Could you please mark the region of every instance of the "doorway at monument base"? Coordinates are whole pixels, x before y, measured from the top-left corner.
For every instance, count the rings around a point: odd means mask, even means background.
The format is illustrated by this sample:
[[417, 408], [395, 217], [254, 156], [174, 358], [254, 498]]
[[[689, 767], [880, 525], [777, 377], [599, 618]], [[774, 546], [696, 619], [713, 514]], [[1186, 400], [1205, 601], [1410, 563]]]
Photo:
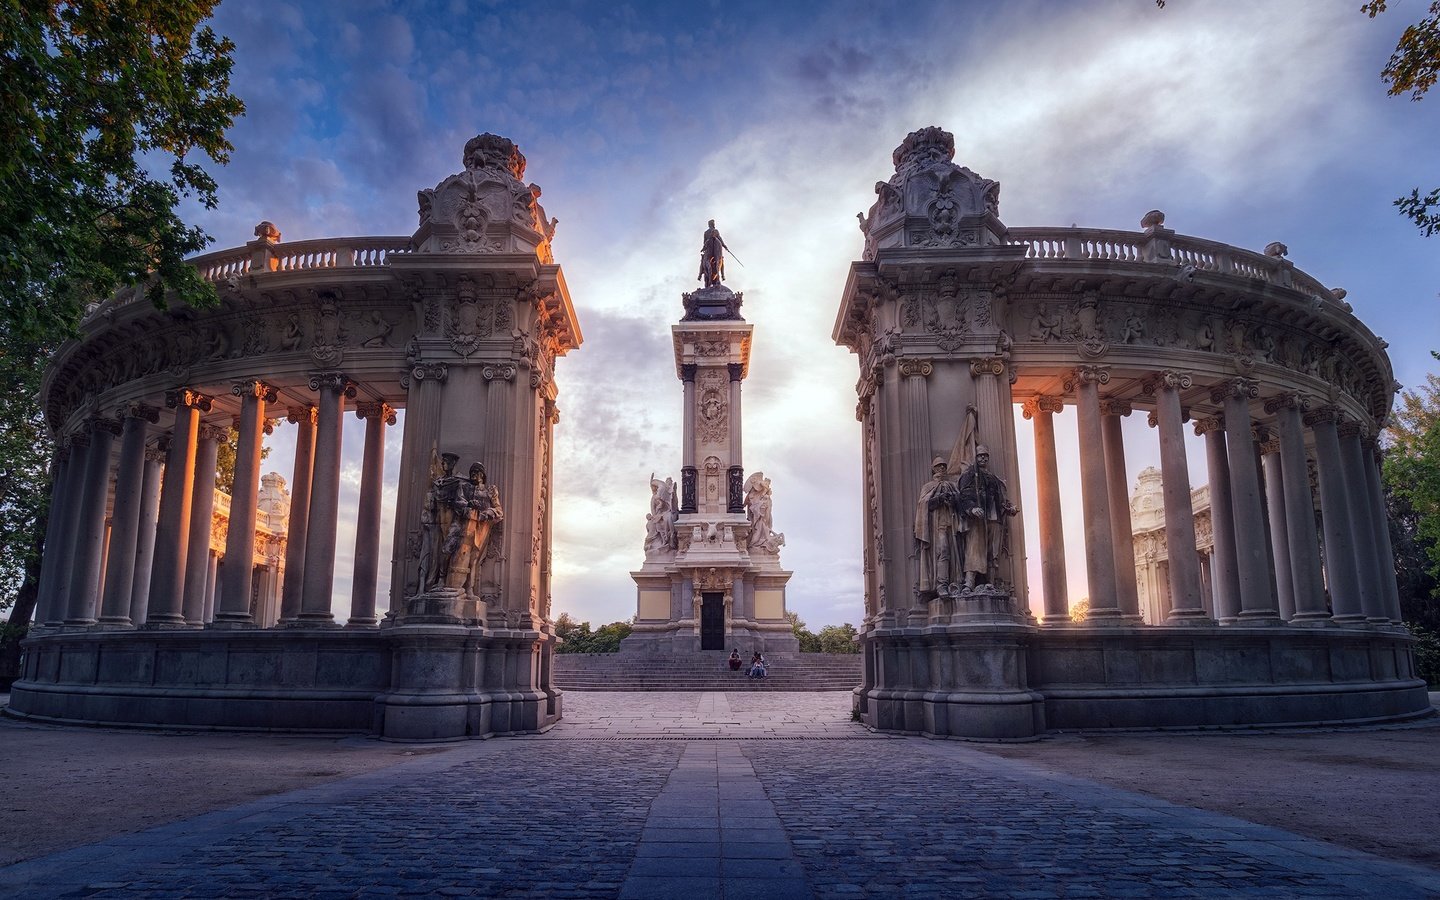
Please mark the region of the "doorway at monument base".
[[349, 732], [396, 740], [443, 740], [543, 732], [560, 720], [563, 696], [551, 687], [554, 638], [539, 632], [436, 625], [411, 625], [374, 630], [308, 629], [226, 631], [61, 633], [37, 637], [26, 643], [22, 678], [13, 685], [8, 713], [27, 719], [75, 724], [309, 732]]
[[1425, 682], [1414, 674], [1414, 640], [1407, 632], [1294, 627], [1172, 627], [1132, 626], [1049, 628], [996, 622], [981, 624], [876, 629], [865, 638], [864, 682], [855, 694], [855, 709], [864, 724], [880, 730], [969, 739], [1016, 740], [1038, 737], [1047, 731], [1134, 728], [1213, 728], [1374, 723], [1433, 715]]

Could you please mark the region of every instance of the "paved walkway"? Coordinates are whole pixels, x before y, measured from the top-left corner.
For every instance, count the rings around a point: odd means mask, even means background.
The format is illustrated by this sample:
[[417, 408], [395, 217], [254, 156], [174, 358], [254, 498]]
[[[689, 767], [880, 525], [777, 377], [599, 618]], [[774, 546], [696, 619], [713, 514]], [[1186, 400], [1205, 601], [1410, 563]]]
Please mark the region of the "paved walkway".
[[[869, 897], [873, 896], [1176, 897], [1255, 895], [1290, 897], [1440, 897], [1440, 872], [1381, 859], [1230, 816], [1195, 809], [989, 753], [965, 743], [873, 736], [849, 721], [846, 695], [661, 694], [569, 694], [566, 722], [545, 736], [462, 743], [376, 771], [282, 794], [0, 868], [0, 896], [185, 897], [329, 897], [409, 894], [560, 897]], [[1217, 766], [1243, 767], [1243, 760], [1216, 759]]]

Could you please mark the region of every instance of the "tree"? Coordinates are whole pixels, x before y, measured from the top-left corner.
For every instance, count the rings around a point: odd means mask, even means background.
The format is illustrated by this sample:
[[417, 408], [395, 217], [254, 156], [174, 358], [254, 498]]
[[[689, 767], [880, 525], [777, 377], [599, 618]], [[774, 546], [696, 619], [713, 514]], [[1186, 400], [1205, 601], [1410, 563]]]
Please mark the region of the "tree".
[[[1401, 392], [1400, 402], [1384, 435], [1386, 453], [1383, 469], [1385, 486], [1391, 497], [1392, 522], [1403, 525], [1396, 541], [1397, 563], [1414, 557], [1416, 550], [1423, 554], [1429, 590], [1426, 599], [1440, 601], [1440, 589], [1435, 586], [1440, 577], [1440, 376], [1431, 372], [1418, 390]], [[1423, 599], [1417, 596], [1405, 597], [1402, 593], [1402, 603], [1413, 604]], [[1433, 622], [1433, 616], [1420, 613], [1427, 623]], [[1406, 621], [1417, 621], [1408, 610]], [[1440, 352], [1431, 355], [1440, 362]], [[1401, 577], [1402, 588], [1407, 579]]]
[[848, 622], [841, 625], [830, 625], [822, 627], [817, 637], [820, 645], [821, 652], [835, 654], [860, 653], [860, 648], [855, 639], [857, 634], [855, 627]]
[[614, 653], [619, 651], [621, 641], [632, 633], [633, 628], [630, 620], [609, 623], [592, 632], [589, 621], [577, 623], [569, 613], [562, 613], [554, 622], [555, 633], [563, 642], [556, 652], [563, 653]]
[[808, 629], [805, 622], [799, 618], [798, 613], [792, 611], [785, 613], [787, 620], [791, 623], [793, 631], [799, 643], [799, 651], [803, 653], [814, 653], [823, 652], [819, 637]]
[[[238, 452], [238, 444], [239, 432], [233, 428], [229, 430], [229, 437], [217, 446], [217, 465], [216, 488], [228, 494], [233, 492], [235, 469]], [[259, 459], [264, 460], [269, 457], [271, 448], [262, 446]]]
[[[223, 165], [231, 148], [224, 135], [244, 105], [228, 91], [233, 44], [202, 25], [216, 5], [215, 0], [31, 0], [0, 3], [0, 354], [7, 392], [0, 406], [0, 525], [6, 537], [0, 556], [0, 609], [34, 593], [48, 501], [46, 432], [35, 405], [39, 373], [50, 350], [75, 334], [84, 308], [123, 287], [144, 285], [149, 300], [159, 305], [170, 291], [192, 306], [215, 303], [215, 293], [184, 260], [210, 242], [202, 230], [185, 226], [174, 210], [183, 197], [195, 197], [207, 207], [215, 206], [215, 182], [193, 158], [202, 154]], [[16, 608], [11, 621], [27, 621], [31, 612]]]
[[[1437, 80], [1440, 70], [1440, 0], [1433, 0], [1425, 17], [1406, 27], [1380, 77], [1389, 84], [1388, 95], [1397, 96], [1409, 93], [1411, 101], [1420, 101]], [[1393, 204], [1428, 237], [1440, 230], [1440, 187], [1422, 196], [1417, 187], [1409, 196], [1396, 199]], [[1387, 0], [1371, 0], [1360, 8], [1372, 19], [1387, 10]]]
[[1091, 605], [1089, 598], [1085, 597], [1070, 606], [1070, 618], [1073, 623], [1083, 623], [1087, 620]]

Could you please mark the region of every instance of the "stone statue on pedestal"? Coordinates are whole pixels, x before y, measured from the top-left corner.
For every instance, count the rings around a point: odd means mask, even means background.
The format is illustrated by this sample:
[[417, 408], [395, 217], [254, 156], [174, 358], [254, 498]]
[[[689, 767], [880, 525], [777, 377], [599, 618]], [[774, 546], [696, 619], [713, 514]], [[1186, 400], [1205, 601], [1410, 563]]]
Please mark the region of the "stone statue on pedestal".
[[675, 484], [673, 479], [668, 478], [661, 482], [653, 474], [650, 481], [652, 492], [650, 510], [646, 517], [646, 535], [644, 549], [648, 552], [669, 550], [675, 546], [676, 538], [674, 523], [678, 515], [675, 500]]
[[724, 251], [729, 249], [715, 226], [715, 221], [711, 219], [702, 241], [700, 270], [698, 278], [703, 281], [706, 288], [717, 286], [724, 280]]
[[974, 463], [960, 476], [955, 500], [960, 516], [958, 527], [963, 543], [964, 589], [969, 590], [982, 583], [993, 586], [997, 584], [998, 562], [1001, 556], [1008, 553], [1006, 519], [1019, 511], [1009, 503], [1005, 482], [988, 470], [990, 455], [988, 448], [982, 444], [976, 447]]
[[451, 568], [457, 577], [450, 579], [450, 586], [463, 586], [472, 597], [480, 596], [479, 583], [482, 564], [503, 518], [497, 489], [487, 483], [485, 469], [481, 463], [475, 462], [470, 467], [468, 484], [466, 490], [468, 509], [460, 546], [452, 560]]
[[784, 544], [784, 534], [773, 531], [772, 514], [772, 489], [770, 480], [760, 472], [755, 472], [747, 479], [744, 489], [745, 498], [744, 502], [750, 526], [747, 542], [749, 549], [759, 549], [774, 553]]
[[473, 595], [477, 594], [477, 577], [494, 531], [503, 518], [497, 489], [487, 484], [483, 464], [473, 463], [466, 479], [453, 473], [459, 458], [455, 453], [444, 453], [439, 456], [439, 472], [427, 494], [421, 517], [423, 537], [420, 559], [420, 591], [424, 593], [441, 588], [462, 589]]
[[945, 459], [937, 456], [932, 462], [932, 479], [922, 488], [917, 505], [914, 528], [920, 566], [915, 589], [921, 599], [954, 594], [958, 574], [958, 517], [957, 502], [959, 494], [956, 484], [948, 479], [948, 466]]

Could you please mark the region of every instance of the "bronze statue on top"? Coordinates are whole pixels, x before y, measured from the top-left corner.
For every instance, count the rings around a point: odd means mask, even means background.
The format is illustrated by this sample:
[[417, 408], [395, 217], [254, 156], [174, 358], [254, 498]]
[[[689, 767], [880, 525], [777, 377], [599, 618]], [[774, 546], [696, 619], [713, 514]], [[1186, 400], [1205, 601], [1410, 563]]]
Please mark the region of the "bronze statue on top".
[[706, 288], [717, 286], [724, 280], [724, 253], [729, 249], [715, 226], [714, 219], [708, 221], [708, 228], [703, 235], [700, 268], [698, 278], [703, 281]]

